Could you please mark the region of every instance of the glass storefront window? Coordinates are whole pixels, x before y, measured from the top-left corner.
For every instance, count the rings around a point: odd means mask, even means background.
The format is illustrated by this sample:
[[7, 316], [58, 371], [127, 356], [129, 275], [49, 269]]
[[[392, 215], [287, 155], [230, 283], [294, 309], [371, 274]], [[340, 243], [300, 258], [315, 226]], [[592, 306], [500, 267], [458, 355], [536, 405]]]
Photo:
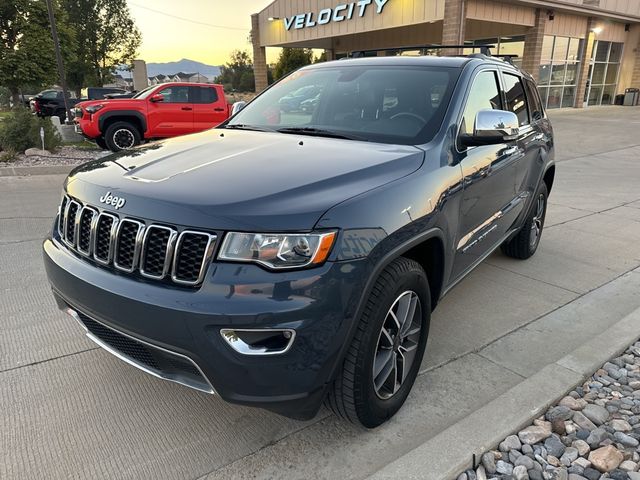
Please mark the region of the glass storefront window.
[[592, 85], [589, 92], [588, 103], [589, 107], [590, 106], [600, 105], [600, 98], [602, 91], [602, 86], [594, 86]]
[[596, 63], [594, 66], [593, 70], [591, 83], [594, 84], [602, 84], [604, 83], [604, 79], [606, 67], [607, 63]]
[[600, 103], [603, 105], [610, 105], [614, 103], [614, 99], [616, 91], [616, 85], [606, 85], [603, 90], [602, 102]]
[[593, 48], [591, 60], [592, 64], [589, 71], [589, 87], [586, 95], [588, 105], [608, 105], [613, 103], [615, 98], [620, 62], [622, 56], [623, 44], [614, 42], [602, 41], [596, 41]]
[[595, 62], [606, 62], [607, 60], [610, 42], [598, 41], [594, 47], [595, 53]]
[[609, 57], [608, 61], [611, 63], [619, 63], [621, 60], [623, 43], [612, 43], [611, 46]]
[[541, 97], [547, 108], [557, 108], [574, 106], [577, 77], [580, 66], [579, 62], [583, 39], [555, 36], [545, 36], [543, 40], [542, 59], [539, 71], [539, 81]]

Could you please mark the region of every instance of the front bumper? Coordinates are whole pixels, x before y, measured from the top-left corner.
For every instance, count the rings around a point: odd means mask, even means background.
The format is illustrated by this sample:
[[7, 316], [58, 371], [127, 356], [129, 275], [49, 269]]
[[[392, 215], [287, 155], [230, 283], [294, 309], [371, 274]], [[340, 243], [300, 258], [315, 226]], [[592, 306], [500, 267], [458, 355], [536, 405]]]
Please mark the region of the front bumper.
[[[203, 285], [197, 289], [176, 287], [109, 271], [80, 258], [54, 239], [46, 239], [43, 246], [46, 271], [61, 309], [71, 308], [104, 326], [135, 340], [191, 361], [214, 391], [229, 402], [261, 407], [294, 418], [311, 418], [318, 412], [326, 389], [342, 359], [344, 348], [351, 339], [353, 320], [361, 298], [368, 272], [368, 262], [364, 260], [349, 262], [328, 262], [320, 267], [302, 271], [270, 272], [252, 264], [210, 263]], [[295, 340], [287, 351], [278, 355], [244, 355], [232, 349], [221, 336], [220, 329], [291, 329], [295, 331]], [[179, 377], [168, 378], [160, 372], [158, 376], [192, 386]]]

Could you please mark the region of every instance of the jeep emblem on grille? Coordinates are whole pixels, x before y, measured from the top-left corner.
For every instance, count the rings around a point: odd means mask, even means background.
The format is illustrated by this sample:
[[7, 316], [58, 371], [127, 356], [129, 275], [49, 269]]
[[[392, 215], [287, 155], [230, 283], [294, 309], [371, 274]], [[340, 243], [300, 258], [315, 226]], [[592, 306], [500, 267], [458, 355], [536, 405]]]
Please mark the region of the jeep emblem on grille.
[[99, 201], [104, 204], [113, 206], [117, 210], [123, 207], [126, 203], [126, 199], [121, 197], [111, 195], [110, 191], [106, 193], [106, 194], [99, 198]]

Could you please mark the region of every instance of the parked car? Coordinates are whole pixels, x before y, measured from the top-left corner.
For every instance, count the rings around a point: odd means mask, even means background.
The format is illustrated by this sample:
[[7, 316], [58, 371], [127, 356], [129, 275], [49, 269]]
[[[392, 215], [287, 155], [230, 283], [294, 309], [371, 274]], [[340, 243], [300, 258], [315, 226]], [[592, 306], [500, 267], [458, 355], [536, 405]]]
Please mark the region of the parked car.
[[134, 90], [135, 91], [123, 93], [114, 93], [106, 94], [105, 97], [107, 99], [125, 99], [134, 97], [138, 92]]
[[107, 98], [108, 95], [119, 94], [129, 94], [126, 90], [120, 88], [106, 87], [88, 87], [81, 90], [82, 96], [81, 95], [82, 101], [93, 100], [97, 100]]
[[82, 102], [77, 105], [75, 122], [77, 131], [98, 144], [102, 148], [118, 151], [131, 148], [139, 144], [144, 140], [172, 137], [197, 132], [214, 127], [225, 121], [230, 116], [230, 105], [227, 105], [222, 85], [187, 83], [166, 83], [153, 86], [143, 90], [131, 98]]
[[[476, 55], [469, 57], [371, 57], [309, 65], [272, 86], [218, 128], [186, 137], [158, 142], [78, 166], [66, 180], [55, 224], [43, 247], [47, 274], [59, 307], [75, 318], [92, 341], [129, 363], [153, 375], [244, 405], [261, 407], [292, 418], [310, 419], [324, 403], [340, 417], [373, 428], [391, 418], [404, 403], [419, 372], [427, 341], [431, 313], [446, 293], [496, 249], [515, 259], [528, 259], [538, 250], [555, 173], [553, 131], [531, 76], [496, 58]], [[297, 117], [271, 115], [292, 92], [323, 86], [314, 116], [301, 126]], [[137, 100], [151, 111], [158, 93], [154, 88]], [[119, 114], [109, 131], [132, 127]], [[108, 378], [104, 389], [117, 388]]]
[[311, 99], [317, 95], [320, 91], [321, 87], [314, 85], [309, 85], [289, 93], [280, 99], [278, 103], [281, 110], [286, 113], [299, 111], [302, 102], [306, 100]]
[[[32, 99], [33, 103], [33, 109], [36, 114], [41, 117], [48, 117], [55, 116], [59, 117], [61, 122], [66, 121], [66, 114], [64, 98], [62, 90], [56, 89], [48, 89], [39, 93]], [[72, 93], [67, 93], [67, 99], [70, 109], [74, 107], [79, 101]]]
[[319, 101], [321, 93], [319, 93], [312, 98], [305, 100], [300, 103], [300, 108], [302, 112], [307, 113], [313, 113], [315, 110]]

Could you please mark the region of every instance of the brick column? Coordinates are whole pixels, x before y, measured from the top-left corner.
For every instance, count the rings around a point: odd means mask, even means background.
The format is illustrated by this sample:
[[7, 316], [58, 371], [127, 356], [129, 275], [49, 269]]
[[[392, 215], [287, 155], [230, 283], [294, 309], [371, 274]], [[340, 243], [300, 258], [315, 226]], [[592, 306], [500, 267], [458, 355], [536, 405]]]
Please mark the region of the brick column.
[[596, 36], [592, 30], [595, 25], [595, 19], [590, 17], [587, 23], [587, 29], [585, 35], [585, 40], [583, 43], [583, 49], [580, 53], [580, 65], [577, 80], [575, 102], [574, 108], [584, 108], [584, 97], [586, 90], [589, 72], [591, 54]]
[[324, 51], [326, 58], [327, 61], [330, 61], [335, 60], [335, 54], [333, 49], [325, 49]]
[[636, 88], [640, 88], [640, 40], [636, 46], [629, 46], [635, 49], [634, 66], [631, 79], [631, 83], [628, 87]]
[[522, 68], [533, 76], [537, 82], [539, 75], [539, 69], [541, 62], [541, 56], [547, 18], [546, 10], [541, 9], [536, 9], [535, 24], [526, 32], [522, 64]]
[[260, 45], [260, 37], [259, 14], [252, 14], [251, 19], [252, 27], [251, 32], [251, 36], [253, 48], [253, 66], [255, 82], [255, 90], [257, 94], [268, 87], [268, 79], [266, 57], [266, 49]]
[[[442, 42], [443, 45], [463, 45], [465, 36], [466, 0], [445, 0], [444, 11]], [[462, 55], [462, 49], [447, 49], [442, 52], [443, 55]]]

